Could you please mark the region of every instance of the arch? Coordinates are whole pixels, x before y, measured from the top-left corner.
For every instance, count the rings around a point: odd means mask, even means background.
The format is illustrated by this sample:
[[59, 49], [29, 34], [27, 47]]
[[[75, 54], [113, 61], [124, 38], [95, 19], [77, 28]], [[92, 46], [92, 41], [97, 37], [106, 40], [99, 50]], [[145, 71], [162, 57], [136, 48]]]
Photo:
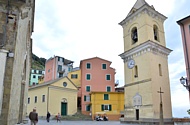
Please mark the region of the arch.
[[159, 41], [159, 33], [158, 26], [154, 24], [153, 27], [154, 39], [154, 40]]
[[66, 103], [67, 103], [67, 99], [66, 98], [62, 98], [61, 102]]
[[131, 31], [131, 34], [132, 44], [136, 44], [134, 43], [138, 42], [138, 34], [137, 27], [133, 27]]

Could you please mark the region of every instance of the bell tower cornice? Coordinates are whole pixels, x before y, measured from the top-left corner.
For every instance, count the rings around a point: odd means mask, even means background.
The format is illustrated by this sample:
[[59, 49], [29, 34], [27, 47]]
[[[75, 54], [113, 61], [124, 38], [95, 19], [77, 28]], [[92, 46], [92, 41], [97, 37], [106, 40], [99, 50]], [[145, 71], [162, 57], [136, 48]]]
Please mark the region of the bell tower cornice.
[[151, 53], [162, 56], [166, 58], [167, 58], [168, 54], [169, 55], [172, 50], [158, 44], [149, 40], [149, 41], [146, 42], [141, 44], [141, 45], [138, 46], [123, 53], [119, 55], [124, 61], [125, 62], [126, 62], [131, 59], [138, 56], [141, 56], [143, 54], [148, 53], [152, 52]]
[[145, 4], [138, 9], [132, 8], [131, 12], [128, 14], [126, 18], [119, 23], [119, 25], [124, 26], [122, 25], [128, 24], [132, 20], [136, 18], [142, 14], [146, 14], [153, 18], [155, 18], [163, 22], [167, 19], [167, 17], [155, 10], [153, 6], [149, 6], [148, 4]]

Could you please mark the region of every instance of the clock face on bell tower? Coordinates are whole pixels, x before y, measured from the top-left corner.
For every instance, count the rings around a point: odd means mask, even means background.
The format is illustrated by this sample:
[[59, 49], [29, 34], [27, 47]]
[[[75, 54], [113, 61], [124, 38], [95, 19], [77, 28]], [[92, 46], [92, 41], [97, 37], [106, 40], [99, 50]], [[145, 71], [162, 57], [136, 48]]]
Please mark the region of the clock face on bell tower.
[[[171, 103], [170, 88], [168, 66], [168, 56], [172, 50], [166, 48], [164, 29], [163, 23], [168, 18], [156, 11], [154, 7], [149, 5], [145, 0], [137, 0], [137, 1], [129, 13], [126, 18], [119, 23], [123, 27], [124, 48], [124, 52], [119, 55], [124, 61], [125, 79], [125, 86], [124, 84], [125, 90], [125, 118], [132, 118], [133, 120], [144, 119], [159, 119], [159, 96], [157, 93], [161, 87], [164, 92], [163, 97], [164, 104], [164, 108], [168, 108], [164, 112], [165, 117], [172, 118]], [[137, 94], [140, 99], [140, 103], [135, 102]]]

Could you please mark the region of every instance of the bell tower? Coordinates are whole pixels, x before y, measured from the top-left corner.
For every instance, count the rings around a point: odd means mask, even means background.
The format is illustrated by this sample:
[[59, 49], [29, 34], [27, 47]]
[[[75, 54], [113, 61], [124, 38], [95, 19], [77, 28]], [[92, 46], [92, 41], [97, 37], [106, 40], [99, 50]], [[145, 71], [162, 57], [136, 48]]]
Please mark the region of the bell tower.
[[[164, 28], [163, 24], [167, 17], [156, 11], [154, 7], [149, 5], [145, 0], [137, 0], [125, 19], [118, 23], [123, 27], [124, 49], [124, 53], [118, 55], [124, 60], [125, 92], [125, 115], [124, 120], [125, 122], [130, 121], [137, 122], [141, 121], [141, 123], [152, 122], [156, 123], [159, 122], [160, 116], [160, 103], [162, 100], [163, 107], [163, 112], [164, 122], [171, 122], [172, 118], [171, 98], [170, 91], [170, 87], [168, 67], [168, 56], [172, 50], [166, 48]], [[162, 99], [160, 101], [160, 96], [158, 92], [162, 88]]]

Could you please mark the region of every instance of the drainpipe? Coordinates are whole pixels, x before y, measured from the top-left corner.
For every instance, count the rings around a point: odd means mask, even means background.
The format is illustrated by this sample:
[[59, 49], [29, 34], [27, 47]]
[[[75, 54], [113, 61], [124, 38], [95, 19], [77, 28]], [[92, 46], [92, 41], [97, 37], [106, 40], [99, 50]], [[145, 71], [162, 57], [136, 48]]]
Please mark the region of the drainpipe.
[[49, 88], [48, 86], [47, 98], [47, 113], [49, 109]]
[[[188, 65], [190, 65], [189, 61], [188, 52], [187, 44], [185, 31], [184, 24], [180, 22], [178, 22], [182, 25], [182, 29], [184, 33], [184, 45], [186, 53], [187, 65], [187, 69], [188, 75], [187, 79], [188, 77], [187, 81], [187, 85], [190, 85], [190, 66]], [[189, 101], [190, 99], [190, 89], [189, 91]], [[184, 53], [184, 55], [185, 55], [185, 54]]]

